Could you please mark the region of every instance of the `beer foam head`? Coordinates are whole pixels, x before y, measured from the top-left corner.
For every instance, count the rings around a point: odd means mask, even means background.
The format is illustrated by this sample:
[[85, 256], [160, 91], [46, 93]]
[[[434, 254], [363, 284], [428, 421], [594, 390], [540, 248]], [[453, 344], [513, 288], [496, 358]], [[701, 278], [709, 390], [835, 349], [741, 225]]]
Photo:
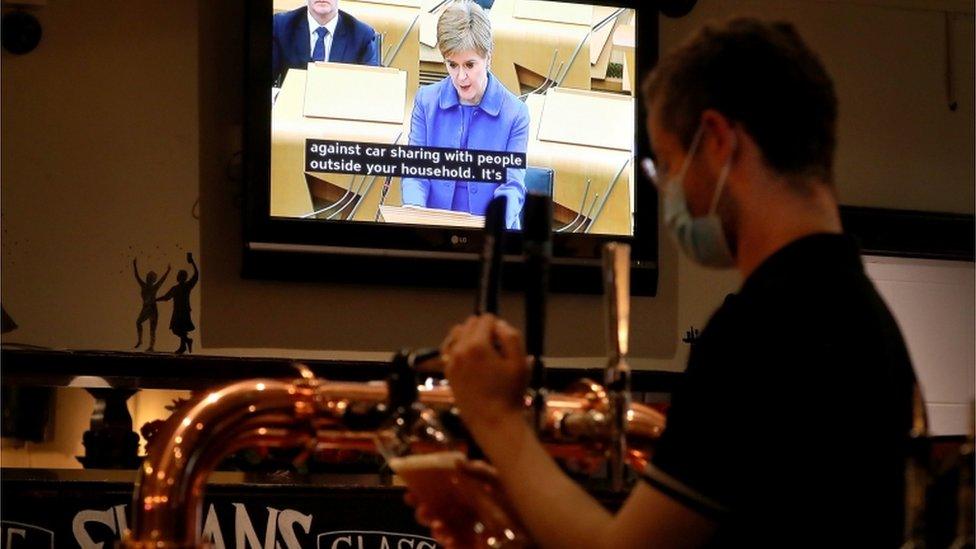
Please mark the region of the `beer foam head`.
[[405, 470], [438, 469], [454, 469], [457, 463], [466, 459], [463, 453], [455, 451], [449, 452], [441, 452], [411, 456], [394, 458], [389, 460], [389, 464], [392, 470], [399, 473]]

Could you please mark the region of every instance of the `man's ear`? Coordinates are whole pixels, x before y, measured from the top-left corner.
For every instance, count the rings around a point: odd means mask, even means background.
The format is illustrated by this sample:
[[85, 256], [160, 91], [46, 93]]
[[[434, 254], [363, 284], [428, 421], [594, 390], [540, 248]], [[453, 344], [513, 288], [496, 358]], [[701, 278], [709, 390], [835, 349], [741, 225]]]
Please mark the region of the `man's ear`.
[[714, 109], [706, 109], [702, 114], [701, 122], [703, 127], [702, 142], [700, 146], [703, 154], [712, 169], [717, 171], [727, 164], [735, 153], [738, 145], [737, 141], [736, 128], [724, 114]]

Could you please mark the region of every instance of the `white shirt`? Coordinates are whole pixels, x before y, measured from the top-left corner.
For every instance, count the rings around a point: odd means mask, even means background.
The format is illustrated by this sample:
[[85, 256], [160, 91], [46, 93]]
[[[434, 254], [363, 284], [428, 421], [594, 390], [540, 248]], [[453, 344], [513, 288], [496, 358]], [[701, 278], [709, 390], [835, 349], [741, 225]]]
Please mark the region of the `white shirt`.
[[[329, 31], [324, 38], [324, 60], [328, 62], [335, 32], [340, 14], [337, 13], [330, 22], [324, 26]], [[315, 31], [321, 26], [307, 10], [307, 16], [309, 25], [310, 43], [310, 53], [314, 51], [316, 42], [318, 41], [318, 35]]]

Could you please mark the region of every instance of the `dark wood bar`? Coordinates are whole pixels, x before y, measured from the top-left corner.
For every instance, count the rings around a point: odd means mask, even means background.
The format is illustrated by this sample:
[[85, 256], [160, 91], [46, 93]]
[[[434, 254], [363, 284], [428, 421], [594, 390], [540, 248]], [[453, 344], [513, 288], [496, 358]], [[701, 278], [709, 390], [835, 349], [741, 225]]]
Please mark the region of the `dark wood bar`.
[[[295, 364], [305, 365], [319, 378], [337, 381], [368, 381], [385, 379], [391, 372], [390, 362], [339, 360], [308, 360], [198, 355], [175, 355], [167, 353], [141, 353], [137, 352], [53, 350], [4, 345], [0, 351], [3, 368], [3, 384], [56, 387], [140, 389], [172, 389], [203, 390], [234, 381], [255, 378], [290, 379], [299, 376]], [[640, 370], [633, 372], [633, 389], [638, 392], [669, 393], [682, 376], [682, 372]], [[596, 368], [548, 367], [546, 375], [551, 387], [560, 389], [581, 378], [602, 379], [603, 371]]]

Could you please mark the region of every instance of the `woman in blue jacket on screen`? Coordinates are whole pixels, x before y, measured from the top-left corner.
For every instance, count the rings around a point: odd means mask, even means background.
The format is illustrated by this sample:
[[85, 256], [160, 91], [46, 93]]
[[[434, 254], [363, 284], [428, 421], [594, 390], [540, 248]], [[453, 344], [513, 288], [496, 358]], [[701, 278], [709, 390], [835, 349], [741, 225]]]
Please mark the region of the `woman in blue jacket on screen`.
[[[490, 23], [483, 9], [471, 0], [458, 0], [448, 7], [439, 18], [437, 28], [438, 45], [450, 75], [436, 84], [420, 87], [415, 98], [409, 141], [409, 145], [526, 153], [530, 117], [526, 105], [502, 85], [489, 71], [493, 43]], [[403, 178], [402, 183], [403, 204], [466, 212], [483, 216], [492, 197], [503, 195], [507, 198], [506, 224], [509, 229], [520, 229], [520, 216], [525, 196], [524, 169], [507, 169], [506, 182], [475, 182], [413, 178]]]

